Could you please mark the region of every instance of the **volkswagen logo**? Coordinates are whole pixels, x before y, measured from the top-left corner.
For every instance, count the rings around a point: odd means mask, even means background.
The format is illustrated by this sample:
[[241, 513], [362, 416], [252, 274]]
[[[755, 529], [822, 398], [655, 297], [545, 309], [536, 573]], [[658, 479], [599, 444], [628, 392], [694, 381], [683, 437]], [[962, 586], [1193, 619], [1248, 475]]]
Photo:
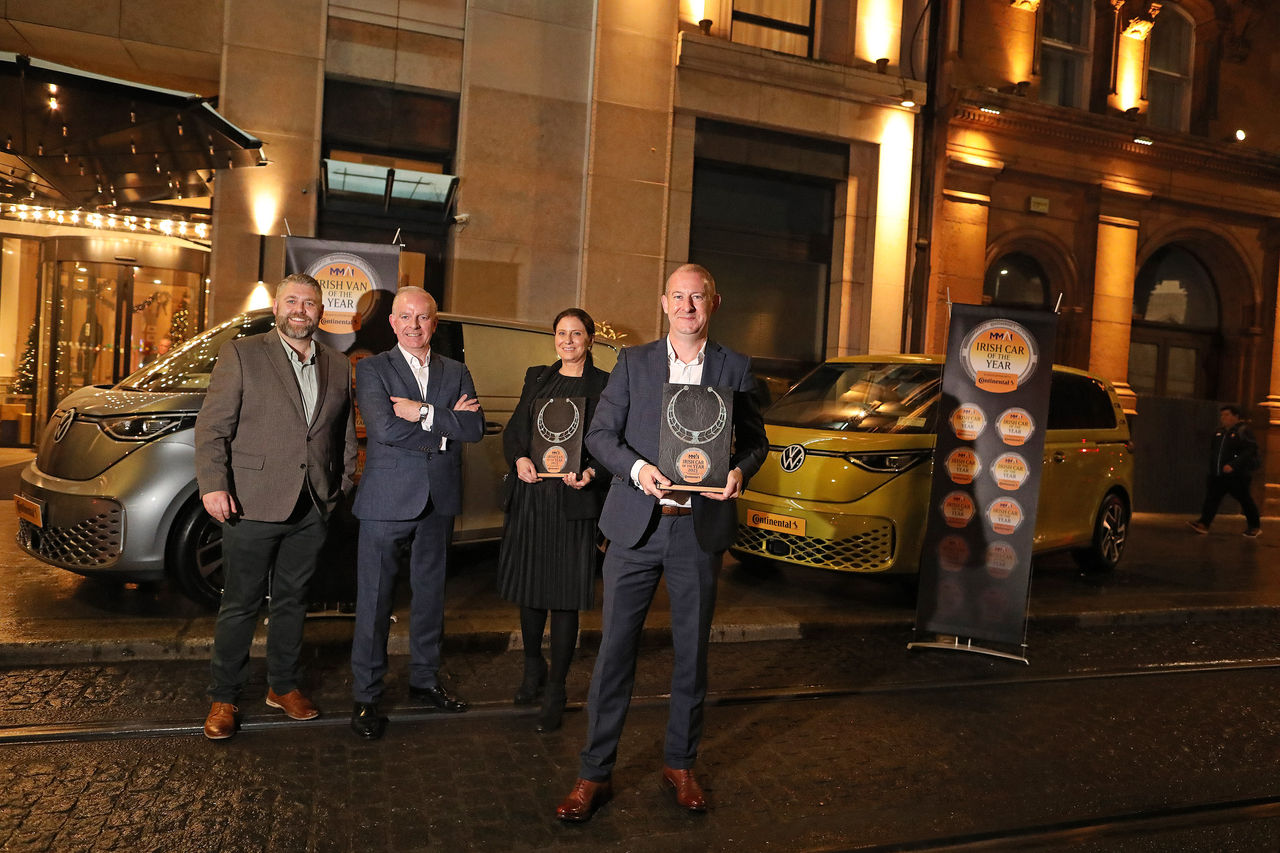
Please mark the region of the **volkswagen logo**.
[[792, 444], [782, 450], [780, 462], [783, 471], [790, 473], [794, 472], [799, 469], [805, 460], [806, 456], [804, 447], [799, 444]]
[[53, 438], [55, 443], [60, 442], [65, 436], [69, 430], [75, 418], [76, 412], [73, 407], [65, 412], [59, 420]]

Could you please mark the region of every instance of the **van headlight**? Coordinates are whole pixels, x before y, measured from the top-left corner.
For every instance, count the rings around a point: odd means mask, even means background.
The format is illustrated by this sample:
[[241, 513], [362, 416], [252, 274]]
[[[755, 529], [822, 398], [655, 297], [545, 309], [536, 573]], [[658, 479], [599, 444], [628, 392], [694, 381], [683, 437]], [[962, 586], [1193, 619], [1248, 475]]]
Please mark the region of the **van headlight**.
[[900, 473], [932, 457], [932, 450], [921, 450], [919, 451], [863, 453], [851, 453], [843, 454], [843, 458], [849, 463], [868, 471], [875, 473]]
[[101, 421], [101, 427], [111, 438], [121, 441], [139, 442], [148, 441], [174, 431], [194, 425], [194, 417], [178, 415], [136, 415], [106, 418]]

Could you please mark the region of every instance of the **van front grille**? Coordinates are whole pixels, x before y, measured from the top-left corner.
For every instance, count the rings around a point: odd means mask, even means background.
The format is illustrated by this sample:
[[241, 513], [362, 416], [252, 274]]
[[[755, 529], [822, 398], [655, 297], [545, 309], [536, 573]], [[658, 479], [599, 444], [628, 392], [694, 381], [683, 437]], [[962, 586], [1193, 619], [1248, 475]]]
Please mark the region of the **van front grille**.
[[65, 527], [46, 526], [42, 528], [20, 519], [17, 541], [23, 549], [49, 563], [72, 570], [109, 568], [120, 558], [122, 546], [123, 511], [119, 504]]
[[853, 571], [879, 571], [892, 561], [894, 553], [894, 529], [892, 523], [886, 522], [853, 536], [838, 541], [763, 530], [745, 525], [739, 526], [735, 549], [768, 558], [780, 558], [790, 562], [834, 570]]

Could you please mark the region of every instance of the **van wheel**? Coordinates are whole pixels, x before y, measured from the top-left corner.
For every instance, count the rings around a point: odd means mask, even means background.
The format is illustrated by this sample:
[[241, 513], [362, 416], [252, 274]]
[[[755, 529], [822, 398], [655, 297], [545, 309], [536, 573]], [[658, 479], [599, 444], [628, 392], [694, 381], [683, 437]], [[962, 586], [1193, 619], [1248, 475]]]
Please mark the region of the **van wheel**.
[[208, 514], [199, 501], [195, 501], [181, 515], [170, 538], [168, 557], [169, 570], [172, 578], [185, 595], [197, 602], [212, 609], [217, 608], [221, 599], [224, 583], [221, 528]]
[[1072, 554], [1078, 565], [1084, 570], [1094, 572], [1108, 572], [1114, 569], [1122, 557], [1127, 541], [1130, 511], [1126, 502], [1117, 494], [1109, 493], [1103, 500], [1096, 517], [1091, 545], [1087, 548], [1074, 550]]

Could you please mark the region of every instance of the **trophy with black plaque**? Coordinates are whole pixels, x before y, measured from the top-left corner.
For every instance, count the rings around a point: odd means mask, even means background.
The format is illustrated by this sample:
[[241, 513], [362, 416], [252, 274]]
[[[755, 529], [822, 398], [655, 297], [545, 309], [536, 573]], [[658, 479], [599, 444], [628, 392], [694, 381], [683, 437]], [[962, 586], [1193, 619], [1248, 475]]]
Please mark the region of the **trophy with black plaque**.
[[733, 388], [667, 383], [663, 390], [663, 413], [659, 447], [659, 469], [671, 482], [669, 489], [687, 491], [720, 491], [726, 486], [729, 469], [733, 416]]
[[534, 427], [530, 440], [531, 457], [539, 478], [562, 478], [569, 473], [581, 473], [582, 445], [586, 413], [586, 397], [557, 398], [537, 398], [533, 401]]

